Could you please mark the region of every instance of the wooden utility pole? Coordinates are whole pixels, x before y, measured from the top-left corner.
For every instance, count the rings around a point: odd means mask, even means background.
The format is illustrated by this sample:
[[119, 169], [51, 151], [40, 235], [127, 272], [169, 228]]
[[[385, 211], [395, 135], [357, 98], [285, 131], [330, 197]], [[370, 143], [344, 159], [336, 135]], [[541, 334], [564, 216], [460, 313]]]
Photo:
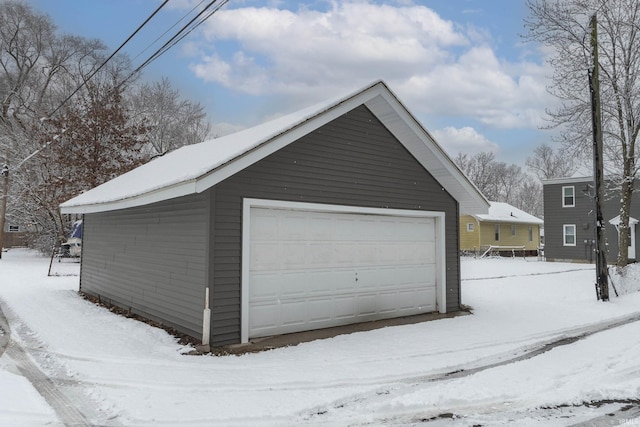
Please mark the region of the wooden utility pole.
[[598, 300], [609, 301], [608, 278], [608, 273], [606, 257], [606, 244], [604, 234], [604, 228], [605, 226], [603, 214], [604, 193], [603, 172], [603, 138], [601, 122], [601, 110], [599, 88], [598, 40], [597, 35], [597, 18], [595, 14], [591, 17], [590, 25], [591, 29], [591, 42], [593, 66], [589, 71], [589, 85], [591, 94], [592, 110], [593, 138], [593, 153], [596, 221], [596, 291]]
[[9, 169], [7, 164], [5, 164], [0, 171], [0, 175], [3, 181], [2, 195], [2, 199], [0, 209], [0, 260], [2, 257], [2, 252], [4, 241], [4, 231], [6, 215], [7, 203], [8, 198], [9, 176]]

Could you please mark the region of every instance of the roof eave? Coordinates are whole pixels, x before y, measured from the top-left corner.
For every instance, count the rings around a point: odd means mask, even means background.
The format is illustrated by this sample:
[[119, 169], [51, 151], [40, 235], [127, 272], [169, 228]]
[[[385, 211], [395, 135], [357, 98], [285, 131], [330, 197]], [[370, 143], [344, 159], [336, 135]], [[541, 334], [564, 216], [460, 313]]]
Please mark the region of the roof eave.
[[189, 180], [168, 187], [164, 187], [153, 191], [130, 197], [123, 199], [101, 203], [85, 204], [69, 204], [73, 199], [60, 205], [60, 210], [62, 214], [81, 214], [111, 211], [146, 205], [174, 198], [196, 193], [196, 180]]

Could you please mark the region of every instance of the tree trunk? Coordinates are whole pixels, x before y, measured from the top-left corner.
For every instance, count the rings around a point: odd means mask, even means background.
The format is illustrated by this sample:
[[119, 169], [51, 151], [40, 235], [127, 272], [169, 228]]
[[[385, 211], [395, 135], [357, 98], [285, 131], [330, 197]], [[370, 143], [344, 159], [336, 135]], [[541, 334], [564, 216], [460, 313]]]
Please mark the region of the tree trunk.
[[627, 174], [625, 169], [625, 176], [621, 188], [620, 201], [621, 199], [620, 212], [620, 221], [618, 229], [619, 252], [617, 262], [618, 267], [624, 267], [629, 263], [628, 248], [630, 244], [629, 222], [630, 216], [631, 202], [634, 184], [634, 179]]

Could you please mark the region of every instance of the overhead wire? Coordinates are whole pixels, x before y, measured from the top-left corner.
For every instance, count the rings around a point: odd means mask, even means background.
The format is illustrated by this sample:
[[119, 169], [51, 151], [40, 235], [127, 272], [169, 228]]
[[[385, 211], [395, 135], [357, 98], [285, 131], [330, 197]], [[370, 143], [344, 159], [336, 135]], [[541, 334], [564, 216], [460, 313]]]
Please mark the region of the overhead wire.
[[190, 10], [186, 13], [177, 21], [154, 40], [134, 57], [132, 58], [132, 62], [134, 61], [150, 48], [152, 46], [166, 35], [175, 27], [187, 17], [200, 7], [206, 0], [202, 0]]
[[[218, 0], [213, 0], [184, 26], [161, 47], [114, 88], [118, 88], [122, 86], [143, 69], [175, 45], [210, 17], [229, 1], [224, 0], [217, 5], [214, 9], [209, 10]], [[57, 112], [96, 74], [166, 5], [170, 0], [165, 0], [106, 60], [95, 70], [68, 96], [50, 113], [45, 117], [40, 120], [43, 121], [51, 117]], [[165, 35], [173, 28], [207, 0], [202, 1], [181, 18], [166, 31], [142, 51], [136, 58], [143, 52]], [[59, 138], [54, 138], [42, 147], [32, 153], [18, 163], [19, 164], [11, 169], [18, 169], [27, 161], [48, 147]], [[191, 25], [204, 14], [206, 15], [193, 25]]]
[[86, 85], [88, 81], [104, 67], [126, 44], [149, 22], [170, 0], [165, 0], [125, 41], [107, 58], [103, 61], [101, 65], [92, 72], [70, 95], [61, 102], [59, 106], [54, 109], [49, 115], [49, 117], [53, 116], [59, 110], [81, 89]]
[[[125, 78], [118, 86], [119, 87], [123, 85], [147, 66], [174, 46], [209, 18], [229, 1], [228, 0], [224, 0], [220, 2], [217, 0], [212, 0], [193, 18], [186, 24], [172, 37], [158, 49], [144, 62]], [[213, 5], [217, 6], [213, 9], [209, 10]], [[201, 18], [202, 15], [206, 15], [205, 16]]]

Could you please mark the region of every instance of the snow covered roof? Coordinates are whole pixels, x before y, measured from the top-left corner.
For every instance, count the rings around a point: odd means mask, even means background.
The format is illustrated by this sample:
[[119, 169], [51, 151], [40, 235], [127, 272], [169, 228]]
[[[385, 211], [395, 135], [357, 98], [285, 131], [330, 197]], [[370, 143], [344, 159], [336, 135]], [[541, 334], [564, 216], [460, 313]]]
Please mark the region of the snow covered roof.
[[587, 182], [592, 182], [594, 177], [588, 176], [579, 175], [575, 175], [571, 177], [554, 178], [542, 180], [543, 185], [560, 184], [567, 184]]
[[479, 221], [496, 222], [521, 223], [524, 224], [535, 224], [542, 225], [544, 222], [540, 219], [521, 210], [507, 203], [499, 202], [490, 202], [490, 206], [487, 214], [478, 214], [474, 215]]
[[180, 148], [139, 167], [61, 204], [61, 213], [92, 213], [134, 207], [204, 191], [216, 184], [360, 105], [365, 105], [408, 150], [460, 204], [460, 211], [471, 214], [488, 212], [488, 201], [457, 167], [437, 143], [382, 81], [377, 81], [347, 96], [322, 103], [233, 134]]

